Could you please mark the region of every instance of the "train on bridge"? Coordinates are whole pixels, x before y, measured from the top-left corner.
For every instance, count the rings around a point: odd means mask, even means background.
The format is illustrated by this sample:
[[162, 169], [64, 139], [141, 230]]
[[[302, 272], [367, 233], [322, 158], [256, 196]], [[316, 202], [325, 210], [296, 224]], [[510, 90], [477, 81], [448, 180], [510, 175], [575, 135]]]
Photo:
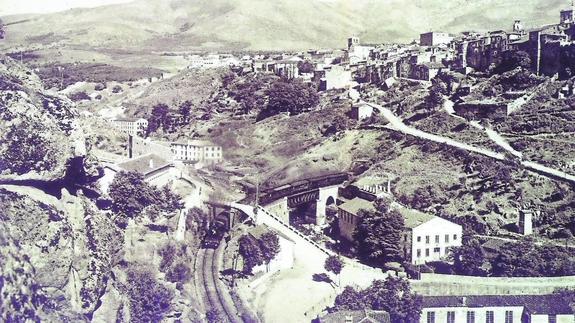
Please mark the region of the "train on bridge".
[[300, 180], [273, 188], [267, 189], [260, 192], [259, 203], [261, 205], [265, 205], [282, 198], [305, 192], [310, 191], [324, 187], [342, 184], [349, 179], [349, 173], [334, 173]]

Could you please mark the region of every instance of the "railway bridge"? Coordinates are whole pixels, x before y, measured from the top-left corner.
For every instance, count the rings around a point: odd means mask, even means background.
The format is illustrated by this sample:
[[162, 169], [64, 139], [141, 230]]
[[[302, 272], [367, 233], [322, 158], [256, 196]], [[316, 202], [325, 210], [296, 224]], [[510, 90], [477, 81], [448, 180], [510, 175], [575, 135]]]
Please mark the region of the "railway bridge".
[[311, 205], [315, 215], [314, 221], [316, 225], [324, 225], [326, 221], [326, 210], [328, 206], [335, 205], [338, 198], [339, 189], [348, 179], [347, 173], [336, 173], [297, 181], [277, 187], [263, 191], [260, 200], [260, 205], [265, 209], [273, 214], [277, 215], [282, 221], [289, 223], [291, 211], [305, 204]]

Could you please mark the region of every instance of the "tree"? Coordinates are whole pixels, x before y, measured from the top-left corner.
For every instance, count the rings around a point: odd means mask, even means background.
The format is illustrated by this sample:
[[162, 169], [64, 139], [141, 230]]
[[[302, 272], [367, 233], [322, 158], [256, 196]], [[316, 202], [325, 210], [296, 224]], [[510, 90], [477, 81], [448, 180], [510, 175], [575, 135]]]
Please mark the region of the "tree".
[[385, 281], [381, 280], [376, 280], [372, 282], [371, 286], [361, 292], [347, 285], [342, 293], [336, 297], [334, 309], [337, 311], [348, 310], [362, 310], [366, 309], [379, 310], [383, 310], [388, 312], [392, 322], [399, 323], [418, 322], [421, 314], [422, 306], [422, 297], [412, 292], [408, 280], [389, 276]]
[[370, 304], [370, 308], [376, 310], [386, 310], [390, 315], [391, 321], [395, 323], [399, 323], [418, 322], [422, 308], [422, 297], [412, 292], [408, 280], [389, 276], [385, 281], [379, 280], [374, 281], [370, 287], [365, 292], [365, 296], [368, 304]]
[[341, 272], [343, 268], [344, 263], [343, 262], [338, 256], [332, 255], [327, 258], [325, 262], [324, 267], [327, 271], [332, 273], [338, 276], [338, 285], [340, 284], [339, 281], [339, 275]]
[[168, 128], [168, 123], [169, 107], [165, 104], [157, 104], [152, 108], [152, 112], [149, 121], [148, 132], [151, 133], [155, 132], [160, 129], [160, 128], [164, 130]]
[[485, 259], [483, 248], [477, 239], [464, 237], [462, 246], [453, 248], [450, 255], [455, 272], [460, 275], [476, 275], [481, 272], [480, 268], [482, 267]]
[[267, 93], [269, 98], [266, 110], [262, 111], [264, 117], [275, 115], [282, 112], [288, 112], [292, 115], [296, 115], [303, 112], [311, 109], [319, 103], [319, 96], [315, 89], [305, 84], [299, 80], [285, 80], [281, 79], [273, 83]]
[[187, 100], [181, 104], [179, 108], [179, 112], [182, 116], [184, 121], [186, 124], [188, 123], [190, 119], [190, 115], [192, 108], [193, 104], [191, 101]]
[[445, 82], [438, 78], [434, 78], [432, 81], [432, 85], [429, 90], [428, 96], [425, 99], [425, 107], [428, 112], [432, 112], [436, 108], [442, 105], [445, 101], [444, 97], [448, 92], [447, 86]]
[[346, 310], [353, 311], [362, 310], [366, 308], [367, 304], [365, 303], [364, 296], [361, 291], [356, 290], [353, 286], [346, 286], [342, 292], [336, 296], [335, 302], [335, 306], [336, 310], [343, 311], [348, 311]]
[[263, 259], [266, 266], [279, 254], [280, 250], [279, 238], [276, 233], [270, 231], [265, 233], [261, 236], [259, 240], [259, 244]]
[[248, 234], [242, 236], [239, 240], [239, 252], [243, 259], [244, 263], [244, 272], [250, 274], [255, 266], [263, 264], [265, 260], [259, 243], [255, 238]]
[[404, 222], [403, 217], [397, 210], [386, 210], [385, 203], [376, 203], [378, 209], [370, 211], [364, 210], [360, 210], [358, 214], [359, 219], [354, 234], [354, 239], [357, 243], [359, 256], [378, 265], [382, 265], [387, 262], [402, 261], [401, 243], [402, 235], [404, 228]]
[[143, 175], [136, 172], [127, 172], [121, 171], [116, 174], [111, 184], [110, 184], [108, 192], [112, 200], [112, 210], [114, 213], [126, 216], [130, 218], [134, 218], [142, 212], [144, 208], [150, 205], [156, 201], [157, 195], [154, 189], [145, 182]]
[[313, 63], [307, 60], [302, 61], [298, 62], [298, 69], [300, 73], [313, 73], [314, 71], [314, 67]]
[[123, 91], [122, 87], [119, 85], [115, 85], [112, 90], [112, 93], [116, 93], [115, 94], [119, 93]]
[[166, 185], [162, 187], [159, 191], [159, 195], [158, 202], [159, 200], [159, 205], [163, 211], [163, 212], [168, 213], [173, 213], [184, 208], [184, 204], [181, 196], [175, 193]]
[[154, 273], [149, 270], [142, 267], [133, 267], [128, 270], [128, 277], [126, 286], [130, 301], [130, 317], [132, 322], [161, 322], [165, 314], [171, 310], [171, 303], [173, 296], [171, 291], [156, 280]]

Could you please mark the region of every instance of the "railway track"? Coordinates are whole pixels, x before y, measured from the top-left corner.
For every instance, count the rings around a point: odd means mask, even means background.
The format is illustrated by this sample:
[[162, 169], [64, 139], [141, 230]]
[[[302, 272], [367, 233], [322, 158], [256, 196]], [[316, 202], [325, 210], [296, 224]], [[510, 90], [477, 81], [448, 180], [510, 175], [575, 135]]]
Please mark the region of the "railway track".
[[200, 249], [198, 256], [200, 260], [198, 267], [201, 271], [198, 287], [202, 287], [203, 291], [201, 292], [206, 310], [216, 309], [221, 315], [224, 322], [237, 323], [243, 323], [242, 319], [238, 315], [236, 309], [231, 300], [226, 300], [224, 287], [220, 286], [218, 265], [217, 260], [217, 251], [213, 249]]

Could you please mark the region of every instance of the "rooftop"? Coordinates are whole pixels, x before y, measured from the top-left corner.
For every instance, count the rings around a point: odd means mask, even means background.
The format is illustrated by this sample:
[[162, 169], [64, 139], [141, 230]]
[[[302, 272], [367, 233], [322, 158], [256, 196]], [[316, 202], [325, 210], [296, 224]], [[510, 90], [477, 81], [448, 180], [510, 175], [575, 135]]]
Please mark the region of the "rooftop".
[[176, 145], [180, 145], [197, 146], [201, 147], [208, 146], [217, 146], [211, 142], [207, 140], [189, 140], [186, 142], [174, 142], [171, 144]]
[[410, 228], [410, 229], [414, 228], [435, 218], [437, 216], [426, 213], [404, 207], [398, 207], [397, 210], [404, 218], [404, 224], [405, 228]]
[[356, 197], [344, 203], [340, 205], [339, 204], [339, 208], [347, 212], [352, 214], [357, 215], [358, 211], [361, 210], [374, 211], [376, 210], [372, 202], [369, 201], [358, 197]]
[[147, 154], [116, 165], [121, 169], [127, 171], [134, 171], [144, 175], [145, 176], [155, 171], [171, 165], [171, 163], [160, 157], [154, 154]]
[[390, 317], [388, 313], [384, 311], [364, 310], [359, 310], [357, 311], [340, 311], [328, 314], [318, 320], [321, 323], [344, 323], [348, 322], [359, 323], [391, 323]]
[[423, 308], [430, 308], [453, 307], [474, 307], [478, 308], [483, 307], [524, 306], [533, 314], [573, 314], [573, 310], [567, 300], [563, 299], [560, 295], [554, 294], [549, 295], [506, 295], [502, 296], [496, 295], [466, 296], [429, 296], [423, 297]]

